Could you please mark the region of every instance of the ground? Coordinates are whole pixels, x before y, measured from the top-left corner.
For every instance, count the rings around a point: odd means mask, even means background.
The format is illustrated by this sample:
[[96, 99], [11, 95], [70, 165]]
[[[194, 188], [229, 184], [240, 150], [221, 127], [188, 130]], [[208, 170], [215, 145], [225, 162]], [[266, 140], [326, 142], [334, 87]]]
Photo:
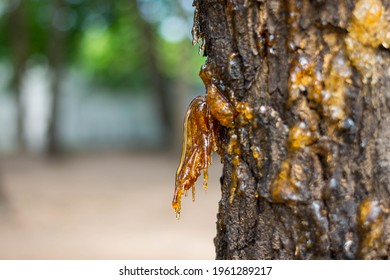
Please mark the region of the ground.
[[220, 195], [219, 177], [222, 173], [221, 166], [216, 157], [210, 172], [209, 191], [204, 191], [201, 187], [201, 182], [198, 182], [196, 202], [192, 203], [190, 197], [183, 199], [181, 220], [176, 220], [171, 204], [174, 187], [174, 176], [178, 161], [178, 156], [162, 154], [102, 154], [98, 155], [82, 155], [67, 157], [59, 162], [36, 157], [3, 157], [0, 164], [1, 182], [7, 201], [0, 214], [0, 259], [215, 259], [213, 240], [216, 230], [215, 226], [218, 200]]

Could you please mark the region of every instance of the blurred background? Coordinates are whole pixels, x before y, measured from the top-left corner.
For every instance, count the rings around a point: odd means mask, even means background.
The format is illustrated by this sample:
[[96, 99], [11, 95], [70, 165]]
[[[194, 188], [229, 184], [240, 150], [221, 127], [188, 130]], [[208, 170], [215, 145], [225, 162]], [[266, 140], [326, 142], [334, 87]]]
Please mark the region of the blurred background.
[[198, 47], [191, 44], [191, 32], [194, 10], [191, 0], [0, 0], [0, 259], [214, 259], [213, 241], [219, 192], [219, 179], [221, 166], [217, 157], [210, 172], [209, 191], [202, 190], [200, 181], [197, 185], [197, 202], [192, 204], [190, 198], [183, 199], [182, 217], [178, 222], [171, 207], [174, 185], [174, 179], [181, 152], [182, 122], [186, 109], [192, 98], [205, 92], [197, 73], [205, 59], [198, 54]]

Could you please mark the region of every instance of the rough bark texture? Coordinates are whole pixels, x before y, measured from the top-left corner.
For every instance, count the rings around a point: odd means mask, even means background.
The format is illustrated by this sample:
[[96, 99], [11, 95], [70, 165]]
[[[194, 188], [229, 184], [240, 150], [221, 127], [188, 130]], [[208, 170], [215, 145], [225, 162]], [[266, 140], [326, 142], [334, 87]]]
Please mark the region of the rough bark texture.
[[[223, 156], [222, 196], [217, 217], [216, 259], [390, 259], [389, 181], [390, 167], [389, 157], [390, 147], [390, 77], [389, 24], [390, 1], [285, 0], [198, 0], [194, 2], [195, 9], [194, 38], [203, 42], [208, 65], [212, 65], [221, 92], [235, 107], [240, 102], [249, 105], [254, 116], [245, 121], [238, 121], [242, 116], [238, 107], [235, 125], [225, 130], [222, 136]], [[369, 20], [370, 7], [381, 9], [381, 14], [377, 13]], [[378, 35], [378, 29], [384, 30], [386, 36]]]

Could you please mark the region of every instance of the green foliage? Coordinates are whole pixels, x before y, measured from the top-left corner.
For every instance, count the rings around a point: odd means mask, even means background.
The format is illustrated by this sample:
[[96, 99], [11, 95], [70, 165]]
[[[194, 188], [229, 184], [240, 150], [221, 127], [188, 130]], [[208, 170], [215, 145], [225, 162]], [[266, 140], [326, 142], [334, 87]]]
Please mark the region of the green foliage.
[[204, 64], [205, 58], [197, 54], [198, 50], [198, 46], [192, 46], [190, 40], [188, 39], [178, 42], [169, 42], [165, 40], [160, 37], [159, 44], [160, 47], [159, 52], [159, 56], [161, 59], [161, 63], [164, 71], [168, 77], [173, 79], [178, 78], [183, 79], [190, 85], [197, 86], [201, 84], [201, 81], [198, 75], [200, 70], [200, 66]]
[[[66, 12], [66, 19], [59, 24], [56, 17], [57, 12], [53, 7], [53, 1], [41, 0], [24, 1], [28, 40], [29, 57], [47, 57], [50, 40], [50, 28], [57, 28], [66, 33], [65, 60], [68, 66], [76, 68], [94, 83], [99, 86], [139, 89], [146, 89], [153, 83], [150, 73], [150, 48], [148, 52], [148, 40], [140, 24], [148, 24], [156, 40], [154, 48], [158, 68], [168, 80], [183, 79], [190, 84], [199, 84], [198, 74], [200, 66], [204, 61], [202, 57], [195, 55], [197, 48], [190, 46], [190, 40], [187, 36], [180, 41], [172, 42], [167, 41], [158, 31], [164, 16], [173, 15], [178, 15], [180, 1], [172, 0], [118, 0], [114, 1], [98, 0], [63, 0], [62, 7]], [[3, 3], [0, 7], [0, 58], [9, 60], [11, 51], [7, 39], [7, 5]], [[42, 63], [45, 59], [33, 59], [33, 64]], [[153, 19], [152, 6], [147, 5], [153, 5], [154, 9], [160, 6], [160, 10], [155, 11]], [[187, 55], [182, 55], [185, 48]], [[184, 16], [182, 11], [180, 17]]]
[[50, 26], [50, 8], [47, 1], [41, 0], [37, 0], [33, 1], [26, 1], [26, 11], [28, 39], [29, 43], [30, 56], [36, 56], [40, 55], [47, 56], [48, 32]]
[[125, 86], [135, 88], [145, 87], [150, 81], [148, 79], [147, 67], [145, 67], [145, 50], [140, 39], [142, 35], [136, 23], [134, 11], [130, 9], [130, 5], [126, 7], [117, 3], [114, 7], [112, 22], [103, 21], [99, 15], [95, 15], [95, 19], [84, 26], [84, 31], [78, 43], [76, 64], [83, 71], [97, 82], [101, 84], [117, 87]]

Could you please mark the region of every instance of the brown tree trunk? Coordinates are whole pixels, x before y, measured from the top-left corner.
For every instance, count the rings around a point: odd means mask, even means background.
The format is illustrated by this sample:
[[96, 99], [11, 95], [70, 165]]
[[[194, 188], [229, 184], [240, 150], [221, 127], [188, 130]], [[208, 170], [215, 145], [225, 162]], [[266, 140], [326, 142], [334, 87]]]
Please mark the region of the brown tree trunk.
[[49, 32], [48, 45], [48, 55], [50, 70], [50, 91], [51, 95], [50, 114], [47, 135], [47, 154], [51, 156], [57, 156], [62, 152], [58, 128], [60, 113], [60, 103], [62, 80], [64, 76], [64, 65], [66, 45], [66, 37], [67, 33], [65, 28], [68, 14], [67, 11], [67, 5], [64, 0], [54, 0], [51, 4], [51, 9], [52, 13]]
[[13, 68], [11, 83], [11, 89], [15, 99], [17, 116], [16, 114], [16, 132], [18, 148], [20, 151], [24, 151], [26, 147], [26, 143], [24, 131], [24, 127], [25, 109], [22, 100], [22, 90], [23, 82], [26, 70], [26, 64], [28, 57], [28, 44], [26, 20], [25, 7], [25, 2], [21, 1], [9, 0], [8, 8], [10, 11], [7, 19], [8, 35], [11, 52], [11, 57]]
[[[148, 22], [140, 16], [140, 13], [136, 13], [137, 24], [143, 35], [142, 38], [145, 49], [146, 56], [147, 58], [145, 62], [147, 64], [148, 70], [151, 76], [152, 88], [153, 94], [155, 95], [157, 102], [160, 106], [159, 111], [160, 117], [164, 131], [163, 132], [161, 144], [165, 148], [171, 148], [172, 142], [173, 142], [172, 137], [174, 129], [173, 122], [172, 105], [172, 101], [170, 97], [166, 74], [162, 70], [159, 60], [158, 53], [158, 40], [155, 28], [153, 28], [152, 24]], [[138, 9], [137, 3], [133, 6]]]
[[196, 0], [194, 31], [195, 39], [203, 40], [208, 68], [213, 70], [213, 75], [220, 91], [236, 109], [234, 124], [224, 129], [221, 139], [223, 154], [222, 196], [217, 217], [216, 259], [390, 259], [390, 219], [388, 214], [390, 189], [390, 129], [390, 24], [388, 20], [390, 13], [390, 0], [329, 1], [315, 0]]
[[3, 179], [0, 173], [0, 215], [5, 211], [7, 210], [8, 204], [8, 200], [6, 192], [5, 194]]

